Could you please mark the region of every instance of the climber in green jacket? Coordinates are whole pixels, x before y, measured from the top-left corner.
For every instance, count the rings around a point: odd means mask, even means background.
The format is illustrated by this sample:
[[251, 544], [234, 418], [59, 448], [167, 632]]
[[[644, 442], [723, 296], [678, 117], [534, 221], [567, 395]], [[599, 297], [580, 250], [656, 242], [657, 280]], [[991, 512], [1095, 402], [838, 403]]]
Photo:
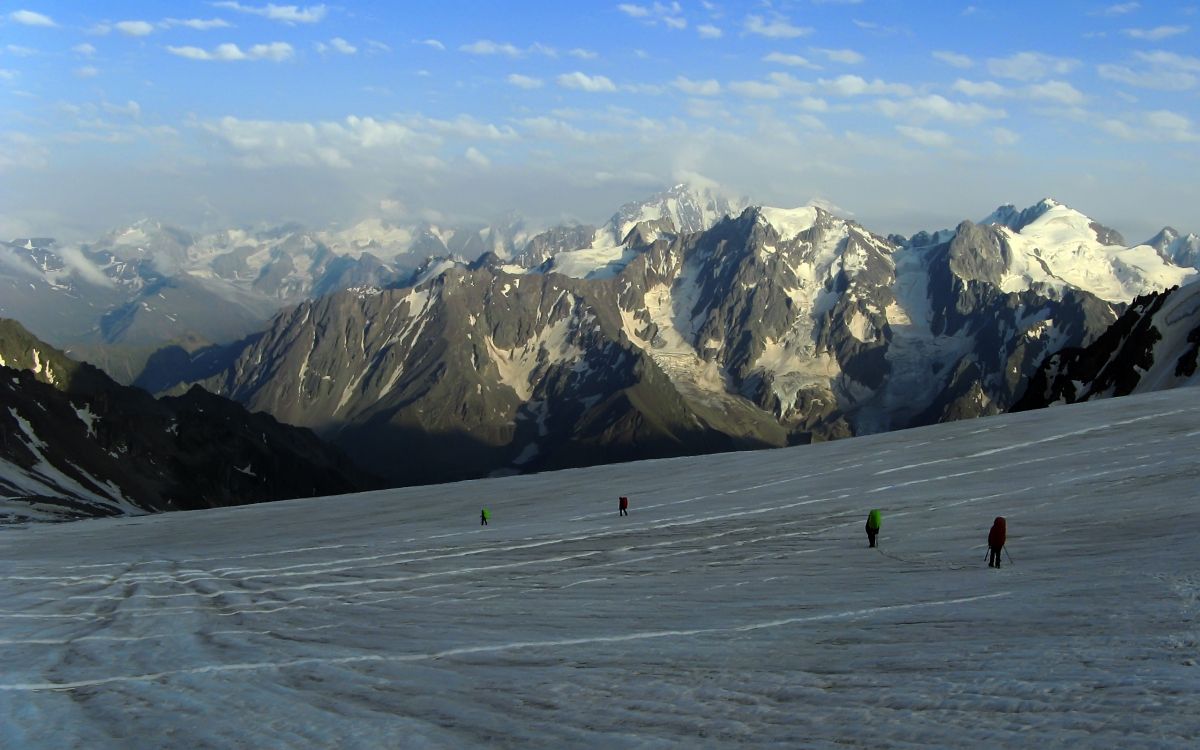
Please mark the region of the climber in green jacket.
[[872, 509], [869, 513], [865, 526], [870, 548], [876, 547], [876, 538], [881, 528], [882, 519], [880, 510], [876, 509]]

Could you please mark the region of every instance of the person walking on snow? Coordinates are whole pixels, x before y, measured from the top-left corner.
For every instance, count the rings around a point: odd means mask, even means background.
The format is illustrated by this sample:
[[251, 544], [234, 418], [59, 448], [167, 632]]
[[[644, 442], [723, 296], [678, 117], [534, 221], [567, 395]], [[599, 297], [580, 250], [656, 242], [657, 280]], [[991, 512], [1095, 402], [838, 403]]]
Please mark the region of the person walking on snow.
[[485, 507], [481, 511], [481, 526], [488, 526], [488, 520], [490, 516], [490, 512]]
[[627, 516], [629, 503], [628, 497], [624, 496], [619, 496], [619, 516]]
[[988, 559], [988, 567], [1001, 568], [1001, 553], [1006, 541], [1006, 521], [1004, 517], [996, 517], [988, 536], [988, 546], [989, 550]]
[[870, 548], [876, 547], [876, 538], [881, 528], [881, 512], [877, 509], [872, 509], [869, 513], [865, 526]]

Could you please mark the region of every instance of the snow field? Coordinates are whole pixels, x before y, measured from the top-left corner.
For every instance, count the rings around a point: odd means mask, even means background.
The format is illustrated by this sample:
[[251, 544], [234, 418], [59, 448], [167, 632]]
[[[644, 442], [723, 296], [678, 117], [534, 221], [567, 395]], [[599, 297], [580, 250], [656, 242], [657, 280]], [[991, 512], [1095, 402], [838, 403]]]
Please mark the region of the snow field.
[[[470, 747], [926, 746], [1191, 747], [1200, 732], [1198, 565], [1193, 533], [1198, 521], [1200, 391], [1186, 389], [790, 449], [670, 460], [200, 512], [0, 529], [0, 660], [0, 747]], [[995, 514], [1008, 517], [1013, 564], [991, 571], [983, 564], [984, 540]], [[883, 509], [882, 549], [867, 550], [863, 522], [870, 507]], [[631, 516], [617, 517], [617, 496], [631, 496]], [[493, 511], [489, 528], [476, 525], [483, 504]]]

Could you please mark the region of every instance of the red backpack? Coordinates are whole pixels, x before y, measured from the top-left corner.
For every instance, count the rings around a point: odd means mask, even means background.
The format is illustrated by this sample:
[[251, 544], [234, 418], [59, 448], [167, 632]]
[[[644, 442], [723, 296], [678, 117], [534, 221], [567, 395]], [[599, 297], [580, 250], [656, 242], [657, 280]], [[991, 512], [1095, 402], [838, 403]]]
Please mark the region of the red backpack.
[[1004, 547], [1006, 540], [1006, 521], [1004, 517], [996, 517], [988, 536], [988, 546], [994, 549], [999, 549]]

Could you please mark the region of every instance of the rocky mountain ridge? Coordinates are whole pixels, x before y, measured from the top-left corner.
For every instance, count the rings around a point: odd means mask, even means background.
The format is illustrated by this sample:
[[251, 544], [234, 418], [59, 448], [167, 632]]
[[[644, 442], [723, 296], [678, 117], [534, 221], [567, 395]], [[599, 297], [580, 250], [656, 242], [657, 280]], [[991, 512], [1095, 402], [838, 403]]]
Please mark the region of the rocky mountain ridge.
[[263, 229], [233, 229], [196, 233], [147, 219], [77, 246], [63, 246], [51, 238], [25, 238], [0, 243], [0, 314], [24, 321], [44, 338], [105, 368], [122, 382], [135, 382], [151, 353], [169, 344], [191, 353], [242, 338], [261, 328], [275, 311], [298, 302], [353, 287], [413, 284], [425, 275], [456, 263], [470, 264], [487, 254], [529, 268], [564, 250], [578, 250], [595, 244], [618, 245], [632, 223], [650, 217], [666, 217], [683, 227], [702, 228], [734, 208], [730, 202], [709, 190], [693, 190], [681, 185], [640, 202], [625, 204], [603, 227], [558, 227], [534, 234], [519, 217], [509, 216], [492, 225], [448, 226], [427, 222], [402, 225], [372, 218], [343, 229], [311, 230], [295, 224]]
[[37, 339], [14, 321], [0, 319], [0, 522], [32, 519], [51, 520], [200, 508], [357, 491], [378, 486], [379, 481], [352, 465], [345, 456], [327, 447], [308, 430], [281, 424], [270, 415], [249, 413], [239, 405], [196, 388], [179, 397], [155, 399], [139, 389], [119, 385], [95, 367], [74, 361]]
[[359, 288], [301, 304], [281, 314], [223, 372], [203, 380], [204, 387], [315, 430], [373, 466], [386, 466], [392, 481], [408, 483], [643, 457], [821, 440], [1000, 412], [1011, 407], [1046, 356], [1066, 346], [1085, 346], [1107, 329], [1134, 294], [1173, 286], [1195, 276], [1148, 246], [1114, 246], [1115, 233], [1065, 205], [1049, 200], [1023, 211], [1001, 209], [988, 224], [962, 223], [957, 228], [903, 240], [882, 237], [813, 205], [789, 210], [753, 206], [702, 231], [683, 232], [662, 212], [631, 226], [618, 246], [596, 241], [601, 231], [566, 233], [546, 240], [533, 268], [498, 257], [440, 265], [411, 286]]
[[1115, 323], [1088, 346], [1065, 348], [1051, 355], [1031, 377], [1027, 391], [1012, 408], [1017, 411], [1187, 386], [1200, 385], [1200, 283], [1139, 296]]

